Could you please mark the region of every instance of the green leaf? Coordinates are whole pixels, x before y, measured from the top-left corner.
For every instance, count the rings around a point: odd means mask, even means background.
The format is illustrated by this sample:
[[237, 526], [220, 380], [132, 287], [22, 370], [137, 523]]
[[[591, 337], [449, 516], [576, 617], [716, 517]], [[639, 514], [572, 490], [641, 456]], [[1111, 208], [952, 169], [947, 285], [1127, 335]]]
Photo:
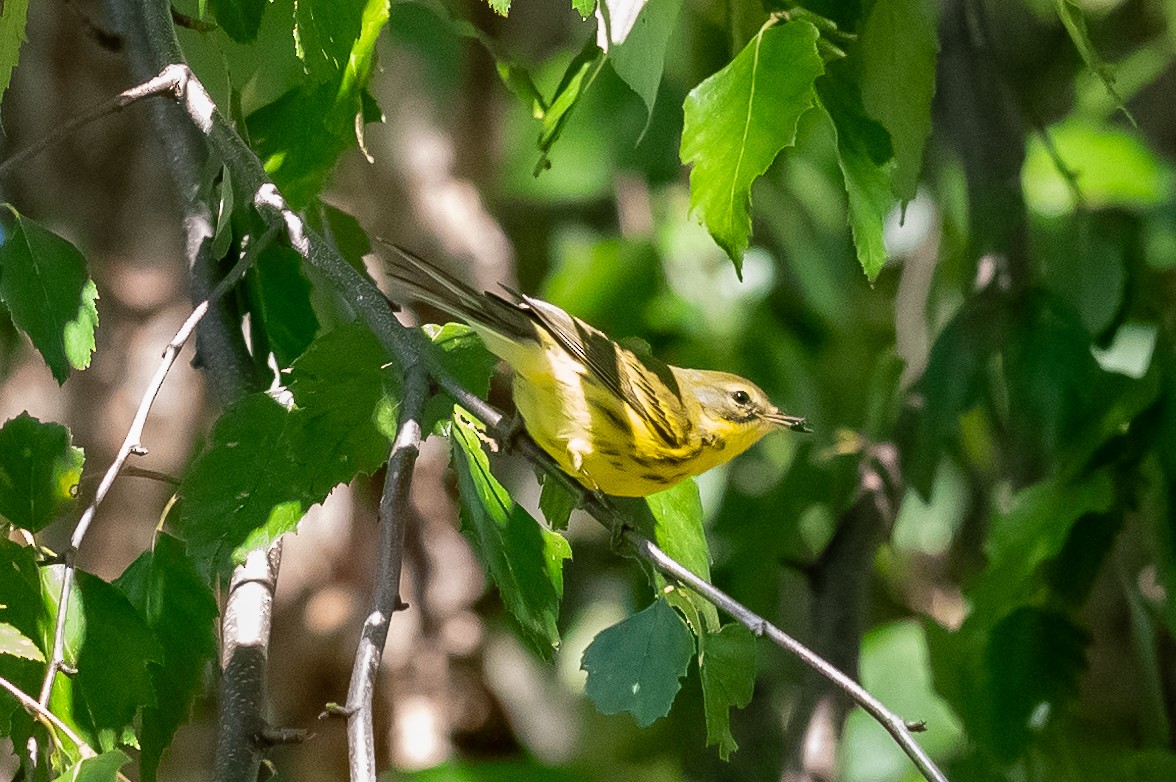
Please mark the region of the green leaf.
[[117, 782], [121, 768], [129, 761], [127, 755], [118, 750], [112, 750], [91, 758], [84, 759], [74, 764], [63, 774], [55, 778], [54, 782]]
[[[49, 706], [59, 716], [74, 723], [95, 749], [108, 750], [123, 742], [140, 708], [156, 702], [148, 667], [149, 663], [159, 663], [162, 655], [157, 640], [123, 594], [109, 583], [84, 571], [77, 571], [67, 616], [65, 640], [66, 660], [77, 668], [77, 676], [56, 678]], [[63, 565], [41, 569], [44, 618], [43, 636], [46, 647], [50, 645], [60, 596]]]
[[682, 0], [602, 0], [601, 6], [607, 20], [607, 35], [604, 48], [609, 62], [617, 74], [646, 103], [647, 115], [651, 118], [664, 67], [666, 50], [681, 8]]
[[700, 640], [699, 664], [707, 728], [707, 746], [718, 745], [720, 757], [725, 761], [738, 747], [730, 730], [730, 711], [731, 707], [744, 708], [751, 700], [755, 684], [756, 664], [755, 636], [745, 627], [737, 623], [729, 623], [716, 632], [706, 632]]
[[170, 744], [178, 727], [187, 722], [196, 696], [200, 692], [205, 669], [217, 656], [217, 601], [186, 555], [182, 541], [165, 534], [158, 534], [153, 550], [143, 553], [114, 583], [128, 598], [162, 646], [162, 663], [149, 665], [157, 705], [144, 707], [140, 731], [140, 777], [147, 782], [155, 779], [162, 754]]
[[214, 259], [223, 259], [227, 254], [233, 239], [232, 220], [235, 204], [235, 196], [230, 168], [222, 164], [218, 176], [210, 185], [213, 189], [212, 200], [217, 206], [214, 234], [211, 249], [211, 254]]
[[631, 713], [640, 726], [645, 727], [669, 712], [694, 653], [693, 637], [680, 616], [665, 600], [657, 599], [647, 608], [598, 634], [584, 652], [580, 667], [587, 672], [586, 694], [603, 714]]
[[28, 0], [7, 0], [0, 8], [0, 98], [2, 98], [10, 83], [12, 71], [16, 67], [22, 43], [27, 40], [25, 32], [28, 7]]
[[[693, 479], [687, 479], [666, 490], [647, 496], [644, 500], [653, 518], [653, 528], [649, 535], [662, 550], [700, 578], [709, 581], [711, 557], [704, 527], [704, 514], [697, 485]], [[668, 601], [684, 613], [695, 634], [700, 636], [707, 630], [718, 631], [720, 618], [714, 605], [692, 592], [676, 588], [664, 593]], [[659, 575], [654, 583], [662, 593], [667, 582]]]
[[572, 0], [572, 6], [580, 15], [584, 19], [591, 15], [596, 5], [596, 0]]
[[1112, 69], [1101, 58], [1095, 49], [1089, 37], [1085, 19], [1080, 8], [1071, 0], [1054, 0], [1054, 6], [1058, 16], [1087, 67], [1097, 76], [1116, 105], [1134, 125], [1135, 121], [1115, 86], [1115, 79]]
[[960, 426], [960, 416], [978, 403], [985, 391], [988, 367], [993, 356], [1005, 340], [1009, 330], [1004, 303], [994, 296], [981, 294], [968, 300], [955, 316], [943, 329], [931, 349], [924, 373], [911, 390], [919, 409], [909, 412], [916, 418], [913, 423], [908, 421], [899, 427], [900, 436], [906, 439], [902, 449], [907, 480], [929, 502], [931, 485], [945, 445], [956, 439]]
[[488, 459], [481, 446], [482, 431], [456, 412], [451, 429], [454, 467], [457, 473], [461, 506], [462, 530], [477, 551], [498, 588], [506, 607], [519, 623], [525, 637], [543, 658], [550, 660], [559, 643], [557, 621], [563, 592], [562, 561], [571, 557], [570, 547], [563, 537], [543, 527], [515, 502], [490, 472]]
[[[41, 585], [34, 549], [0, 537], [0, 622], [34, 643], [37, 655], [44, 659], [48, 649], [43, 628], [46, 623], [43, 615]], [[24, 657], [10, 654], [0, 654], [0, 674], [24, 691], [36, 694], [44, 674], [44, 666]], [[0, 734], [9, 737], [16, 746], [23, 746], [34, 730], [34, 723], [30, 715], [6, 694], [0, 694]]]
[[1019, 604], [1032, 601], [1048, 584], [1045, 565], [1061, 552], [1075, 523], [1088, 514], [1102, 514], [1108, 511], [1114, 498], [1114, 484], [1106, 471], [1102, 470], [1073, 481], [1059, 477], [1025, 488], [1013, 498], [1009, 512], [996, 516], [984, 546], [989, 565], [967, 594], [974, 605], [968, 621], [974, 624], [989, 625], [995, 618]]
[[818, 31], [811, 23], [799, 21], [763, 28], [729, 65], [694, 88], [685, 101], [685, 122], [680, 150], [682, 163], [691, 163], [691, 209], [733, 261], [740, 274], [743, 254], [748, 245], [751, 232], [750, 208], [752, 182], [766, 171], [781, 149], [795, 144], [798, 118], [815, 103], [814, 81], [825, 69], [817, 49]]
[[337, 328], [316, 340], [290, 369], [290, 389], [298, 406], [290, 411], [266, 394], [251, 395], [224, 412], [214, 427], [208, 448], [194, 462], [180, 486], [181, 506], [177, 528], [205, 574], [242, 560], [249, 550], [265, 545], [294, 528], [309, 507], [323, 501], [334, 486], [375, 470], [389, 456], [389, 434], [394, 431], [396, 380], [383, 365], [386, 356], [370, 332], [356, 323]]
[[41, 586], [33, 548], [0, 538], [0, 590], [0, 622], [15, 629], [16, 633], [39, 642], [42, 637], [40, 625]]
[[1085, 208], [1091, 210], [1120, 208], [1143, 214], [1165, 203], [1172, 196], [1172, 169], [1146, 142], [1140, 133], [1127, 129], [1102, 127], [1080, 118], [1069, 118], [1045, 130], [1056, 155], [1077, 180], [1073, 183], [1067, 180], [1041, 134], [1035, 134], [1029, 138], [1021, 178], [1027, 204], [1037, 213], [1047, 216], [1069, 215], [1077, 208], [1079, 193]]
[[60, 385], [68, 378], [71, 367], [78, 370], [88, 367], [94, 347], [94, 331], [99, 322], [95, 302], [98, 297], [93, 281], [88, 277], [84, 257], [73, 245], [42, 226], [12, 210], [14, 221], [7, 238], [0, 248], [0, 301], [7, 305], [14, 324], [27, 334], [48, 365]]
[[294, 41], [297, 55], [313, 80], [320, 82], [328, 81], [344, 70], [353, 47], [361, 34], [363, 6], [357, 2], [338, 2], [334, 0], [297, 0], [294, 7]]
[[206, 577], [227, 567], [231, 561], [241, 561], [246, 553], [265, 539], [271, 541], [294, 527], [314, 501], [306, 485], [307, 471], [300, 457], [313, 458], [314, 452], [299, 455], [294, 442], [298, 425], [293, 413], [265, 394], [254, 394], [226, 409], [215, 424], [206, 450], [197, 457], [182, 481], [178, 492], [181, 500], [177, 529]]
[[355, 217], [327, 203], [319, 202], [318, 208], [308, 210], [307, 219], [311, 227], [335, 246], [343, 257], [355, 268], [366, 274], [363, 256], [372, 251], [370, 239]]
[[220, 28], [235, 42], [244, 44], [253, 41], [257, 36], [267, 4], [266, 0], [207, 0], [208, 7]]
[[550, 527], [555, 530], [566, 530], [572, 512], [578, 507], [579, 498], [560, 481], [545, 475], [542, 478], [542, 483], [539, 506]]
[[500, 64], [500, 74], [509, 87], [526, 100], [529, 92], [534, 94], [530, 102], [535, 118], [539, 120], [542, 127], [538, 143], [541, 154], [533, 172], [536, 176], [551, 166], [549, 154], [564, 130], [573, 110], [594, 80], [603, 61], [603, 54], [596, 44], [595, 39], [589, 39], [574, 59], [569, 63], [550, 102], [545, 102], [532, 85], [529, 91], [523, 86], [531, 81], [520, 69], [508, 66], [506, 70]]
[[1038, 729], [1031, 725], [1031, 717], [1043, 703], [1057, 707], [1077, 696], [1080, 676], [1085, 669], [1085, 649], [1089, 641], [1086, 633], [1063, 614], [1048, 610], [1026, 607], [1012, 613], [994, 627], [985, 652], [985, 663], [992, 706], [990, 731], [996, 753], [1003, 759], [1010, 760], [1018, 756]]
[[1043, 463], [1079, 439], [1088, 429], [1100, 399], [1112, 396], [1099, 383], [1103, 376], [1091, 351], [1091, 339], [1074, 310], [1050, 295], [1036, 294], [1020, 298], [1013, 305], [1009, 332], [1002, 349], [1004, 372], [1010, 402], [1008, 416], [1010, 428], [1009, 443], [1028, 464]]
[[862, 107], [859, 89], [844, 72], [845, 68], [836, 68], [837, 78], [828, 78], [819, 83], [821, 99], [833, 122], [837, 143], [838, 162], [844, 178], [848, 201], [848, 218], [859, 262], [870, 281], [874, 281], [888, 258], [883, 239], [883, 226], [894, 200], [891, 189], [892, 149], [886, 129], [870, 118]]
[[[932, 681], [926, 633], [918, 621], [910, 619], [879, 623], [862, 637], [859, 668], [861, 683], [869, 692], [894, 711], [925, 723], [926, 731], [918, 734], [919, 745], [935, 760], [947, 759], [962, 751], [967, 742], [960, 721], [936, 690]], [[838, 749], [839, 769], [844, 779], [903, 779], [910, 769], [910, 761], [885, 728], [863, 711], [855, 710], [847, 719], [841, 745]]]
[[[467, 325], [460, 323], [448, 323], [441, 326], [426, 324], [422, 329], [432, 344], [434, 360], [462, 387], [483, 399], [488, 395], [492, 376], [499, 359], [487, 350], [475, 332]], [[453, 411], [455, 400], [445, 392], [428, 399], [425, 409], [422, 431], [444, 434]]]
[[[301, 257], [289, 246], [272, 242], [263, 248], [250, 269], [246, 278], [251, 316], [251, 335], [256, 345], [264, 337], [264, 347], [272, 352], [280, 368], [286, 368], [307, 349], [317, 332], [319, 324], [310, 300], [311, 285], [301, 271]], [[254, 350], [255, 355], [264, 355], [265, 350]]]
[[292, 441], [314, 476], [307, 487], [312, 496], [324, 498], [335, 485], [347, 482], [359, 474], [371, 474], [389, 457], [391, 439], [395, 436], [399, 391], [399, 379], [395, 367], [387, 364], [387, 355], [375, 336], [358, 321], [337, 328], [315, 340], [310, 347], [293, 365], [289, 374], [289, 386], [297, 406]]
[[864, 109], [888, 131], [894, 150], [895, 164], [891, 185], [894, 195], [903, 202], [914, 198], [925, 146], [931, 130], [931, 107], [935, 89], [936, 64], [938, 51], [936, 9], [928, 0], [878, 0], [871, 10], [859, 35], [861, 66], [861, 89]]
[[31, 639], [24, 635], [14, 626], [0, 621], [0, 653], [38, 662], [44, 662], [45, 658], [41, 651]]
[[[367, 105], [366, 89], [374, 64], [376, 40], [389, 16], [389, 0], [367, 0], [363, 7], [358, 35], [351, 41], [345, 57], [312, 57], [316, 79], [288, 91], [272, 102], [251, 113], [247, 120], [248, 130], [268, 173], [294, 208], [304, 207], [321, 191], [340, 154], [358, 142], [357, 129], [373, 119]], [[331, 75], [330, 70], [336, 65], [342, 66]], [[331, 45], [342, 47], [342, 38]], [[317, 8], [316, 19], [322, 16]]]
[[0, 517], [17, 526], [32, 532], [40, 531], [65, 510], [76, 505], [77, 485], [81, 475], [84, 458], [83, 450], [72, 446], [69, 432], [63, 425], [40, 422], [25, 412], [0, 427]]

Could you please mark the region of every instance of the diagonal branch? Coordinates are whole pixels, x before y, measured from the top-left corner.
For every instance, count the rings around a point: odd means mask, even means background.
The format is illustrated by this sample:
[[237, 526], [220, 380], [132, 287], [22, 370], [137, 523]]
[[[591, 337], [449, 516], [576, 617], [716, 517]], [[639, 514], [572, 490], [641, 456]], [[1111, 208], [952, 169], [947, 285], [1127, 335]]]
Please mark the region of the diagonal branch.
[[381, 547], [374, 590], [372, 611], [365, 620], [355, 658], [347, 702], [349, 761], [352, 782], [375, 782], [377, 775], [372, 711], [374, 686], [393, 613], [405, 607], [399, 593], [411, 477], [421, 440], [421, 416], [428, 393], [428, 379], [422, 366], [407, 371], [401, 408], [402, 417], [388, 463], [379, 515]]
[[24, 709], [63, 733], [77, 748], [79, 753], [83, 759], [96, 757], [97, 753], [74, 731], [44, 705], [24, 692], [7, 679], [0, 677], [0, 687], [9, 692], [21, 705]]

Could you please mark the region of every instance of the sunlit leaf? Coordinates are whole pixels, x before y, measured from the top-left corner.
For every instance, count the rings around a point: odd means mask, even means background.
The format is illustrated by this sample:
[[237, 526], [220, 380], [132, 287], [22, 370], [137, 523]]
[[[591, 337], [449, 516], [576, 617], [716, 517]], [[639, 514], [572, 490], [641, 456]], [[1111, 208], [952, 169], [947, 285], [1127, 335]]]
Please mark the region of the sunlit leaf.
[[[57, 676], [49, 705], [58, 716], [73, 724], [100, 751], [110, 750], [122, 742], [141, 708], [156, 702], [148, 668], [149, 664], [160, 662], [162, 654], [158, 643], [150, 630], [121, 592], [99, 577], [77, 570], [66, 624], [65, 657], [78, 671], [74, 677]], [[60, 595], [63, 566], [55, 565], [41, 570], [45, 642], [50, 644]]]
[[54, 782], [118, 782], [120, 769], [130, 760], [125, 753], [117, 750], [113, 750], [99, 755], [95, 757], [81, 760], [73, 765], [63, 774], [55, 778]]
[[646, 609], [601, 632], [584, 651], [581, 666], [588, 674], [586, 694], [603, 714], [631, 713], [640, 726], [647, 726], [669, 712], [694, 652], [693, 636], [677, 612], [664, 600], [658, 599]]
[[0, 426], [0, 517], [19, 527], [35, 532], [45, 527], [65, 509], [75, 505], [77, 488], [84, 460], [83, 450], [72, 446], [69, 430], [58, 424], [41, 422], [25, 413]]
[[338, 2], [334, 0], [296, 0], [294, 8], [294, 41], [297, 55], [312, 78], [317, 81], [329, 81], [345, 68], [351, 51], [361, 32], [363, 5], [358, 2]]
[[691, 165], [691, 209], [740, 270], [751, 232], [750, 208], [752, 183], [765, 172], [780, 151], [795, 142], [797, 121], [815, 103], [814, 80], [825, 70], [817, 48], [818, 30], [808, 22], [799, 21], [763, 28], [729, 65], [697, 86], [687, 98], [680, 154], [682, 161]]
[[[1092, 208], [1119, 208], [1140, 211], [1155, 207], [1171, 197], [1173, 170], [1145, 142], [1139, 134], [1130, 130], [1096, 126], [1080, 119], [1072, 118], [1047, 128], [1048, 142], [1056, 152], [1058, 161], [1051, 155], [1046, 141], [1036, 135], [1030, 138], [1021, 177], [1027, 203], [1034, 211], [1047, 216], [1068, 215], [1077, 208], [1079, 194], [1085, 207]], [[1067, 180], [1067, 172], [1074, 176], [1074, 182]], [[1059, 170], [1059, 159], [1066, 172]]]
[[543, 527], [512, 499], [507, 491], [490, 473], [489, 462], [482, 448], [483, 431], [459, 414], [455, 414], [450, 436], [453, 443], [453, 463], [457, 473], [462, 512], [462, 530], [477, 551], [498, 588], [506, 607], [519, 623], [524, 635], [541, 656], [550, 660], [559, 644], [557, 621], [563, 592], [563, 560], [571, 558], [571, 548], [562, 536]]
[[94, 283], [88, 276], [84, 257], [72, 244], [35, 222], [9, 208], [15, 218], [0, 251], [0, 300], [8, 307], [14, 324], [27, 335], [41, 354], [59, 384], [67, 380], [71, 369], [88, 368], [94, 347], [94, 332], [99, 322], [95, 302], [98, 296]]
[[44, 655], [32, 640], [20, 632], [17, 628], [10, 624], [0, 622], [0, 653], [33, 661], [44, 662]]
[[0, 8], [0, 98], [4, 95], [10, 83], [12, 71], [17, 65], [21, 45], [26, 39], [25, 29], [28, 6], [28, 0], [7, 0]]
[[[497, 357], [490, 353], [470, 327], [460, 323], [447, 323], [441, 326], [426, 324], [423, 329], [431, 344], [435, 360], [461, 387], [484, 399], [488, 395], [493, 372], [499, 361]], [[429, 399], [426, 405], [422, 430], [428, 432], [444, 433], [452, 414], [455, 399], [443, 391]]]
[[[376, 39], [387, 21], [390, 9], [388, 0], [365, 0], [357, 32], [350, 23], [327, 32], [322, 25], [309, 25], [304, 32], [309, 35], [312, 27], [320, 45], [322, 34], [339, 36], [330, 42], [331, 51], [304, 52], [311, 63], [315, 79], [295, 87], [248, 116], [247, 124], [251, 139], [269, 174], [295, 209], [304, 206], [320, 193], [340, 154], [357, 144], [357, 130], [365, 123], [378, 120], [380, 115], [366, 89], [374, 64]], [[321, 19], [326, 10], [315, 7], [315, 19]]]

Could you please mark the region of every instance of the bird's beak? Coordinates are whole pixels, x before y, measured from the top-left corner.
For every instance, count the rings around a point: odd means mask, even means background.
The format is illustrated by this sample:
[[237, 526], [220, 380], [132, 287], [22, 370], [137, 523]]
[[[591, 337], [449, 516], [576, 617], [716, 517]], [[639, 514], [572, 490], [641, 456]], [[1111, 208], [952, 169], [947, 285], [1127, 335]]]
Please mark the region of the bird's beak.
[[777, 407], [772, 410], [762, 415], [763, 419], [777, 426], [799, 432], [811, 433], [813, 430], [807, 426], [806, 419], [800, 416], [793, 416], [782, 413]]

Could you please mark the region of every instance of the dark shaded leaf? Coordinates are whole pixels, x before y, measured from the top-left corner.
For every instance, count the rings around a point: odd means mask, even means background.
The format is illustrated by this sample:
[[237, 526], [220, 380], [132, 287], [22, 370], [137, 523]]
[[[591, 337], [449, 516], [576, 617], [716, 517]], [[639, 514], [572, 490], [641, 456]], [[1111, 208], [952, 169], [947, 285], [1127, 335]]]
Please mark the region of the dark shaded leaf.
[[251, 43], [257, 36], [266, 7], [266, 0], [207, 0], [207, 6], [220, 28], [236, 43]]
[[14, 525], [35, 533], [51, 522], [63, 511], [76, 505], [77, 485], [81, 475], [84, 459], [83, 450], [72, 446], [69, 430], [58, 424], [41, 422], [25, 413], [0, 426], [0, 516]]
[[665, 600], [657, 599], [648, 608], [599, 633], [584, 652], [581, 666], [588, 674], [586, 694], [603, 714], [614, 714], [624, 711], [631, 713], [639, 725], [646, 727], [669, 712], [694, 652], [693, 636], [680, 616]]
[[744, 708], [751, 700], [754, 688], [756, 669], [755, 638], [747, 628], [737, 623], [728, 623], [717, 632], [706, 632], [699, 640], [699, 664], [704, 700], [707, 729], [707, 746], [718, 745], [719, 756], [725, 761], [738, 747], [730, 730], [730, 711], [731, 707]]
[[145, 552], [114, 583], [126, 595], [157, 638], [162, 648], [161, 662], [149, 666], [156, 703], [143, 709], [140, 732], [140, 775], [143, 780], [155, 780], [161, 757], [179, 727], [188, 721], [193, 702], [200, 689], [205, 668], [216, 659], [218, 606], [215, 598], [185, 553], [183, 543], [167, 534], [158, 534], [153, 551]]

